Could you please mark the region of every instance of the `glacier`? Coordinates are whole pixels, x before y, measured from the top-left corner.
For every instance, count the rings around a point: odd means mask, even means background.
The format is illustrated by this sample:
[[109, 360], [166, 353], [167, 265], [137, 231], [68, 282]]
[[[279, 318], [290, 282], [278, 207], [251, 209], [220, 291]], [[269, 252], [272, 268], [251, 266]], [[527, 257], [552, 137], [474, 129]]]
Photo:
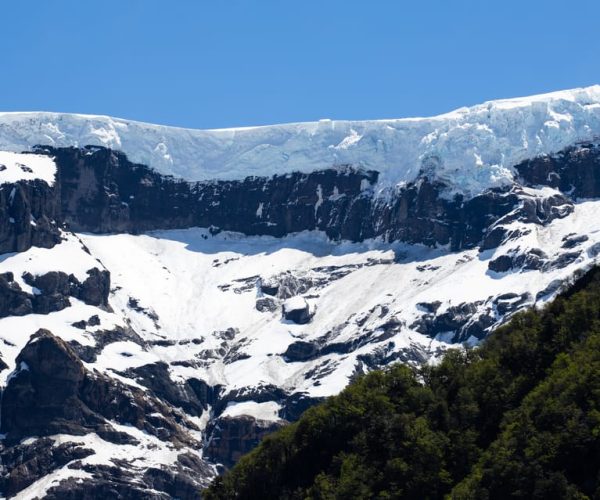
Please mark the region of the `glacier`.
[[155, 125], [105, 116], [40, 112], [0, 112], [0, 150], [16, 152], [26, 151], [37, 145], [60, 147], [96, 145], [124, 152], [133, 161], [147, 165], [161, 173], [192, 181], [215, 180], [239, 180], [251, 176], [267, 177], [295, 171], [308, 172], [346, 165], [380, 171], [378, 190], [412, 181], [423, 171], [447, 185], [449, 194], [460, 193], [472, 198], [489, 188], [509, 185], [514, 179], [515, 173], [512, 167], [524, 160], [545, 154], [552, 154], [578, 142], [596, 142], [600, 137], [600, 85], [521, 98], [492, 101], [433, 117], [359, 121], [323, 120], [315, 122], [214, 130], [197, 130]]

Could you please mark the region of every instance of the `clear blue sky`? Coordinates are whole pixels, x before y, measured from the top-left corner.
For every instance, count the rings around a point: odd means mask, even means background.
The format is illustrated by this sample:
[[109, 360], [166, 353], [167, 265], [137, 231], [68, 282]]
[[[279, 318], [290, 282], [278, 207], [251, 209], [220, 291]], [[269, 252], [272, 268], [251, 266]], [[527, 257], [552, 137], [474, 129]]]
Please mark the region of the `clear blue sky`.
[[0, 2], [0, 111], [41, 110], [103, 114], [179, 126], [211, 128], [309, 120], [386, 118], [436, 114], [490, 99], [517, 96], [600, 83], [600, 4], [599, 0], [443, 1], [362, 0], [8, 0]]

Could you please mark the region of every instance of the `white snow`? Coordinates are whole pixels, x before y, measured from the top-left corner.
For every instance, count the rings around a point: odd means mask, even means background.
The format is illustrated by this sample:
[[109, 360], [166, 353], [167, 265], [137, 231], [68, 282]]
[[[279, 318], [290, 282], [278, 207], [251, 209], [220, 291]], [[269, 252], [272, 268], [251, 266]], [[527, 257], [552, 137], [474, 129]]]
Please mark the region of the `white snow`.
[[453, 191], [474, 195], [489, 187], [507, 184], [513, 179], [513, 166], [526, 159], [542, 154], [552, 154], [580, 141], [596, 141], [600, 136], [600, 85], [523, 98], [493, 101], [433, 117], [362, 121], [322, 121], [268, 126], [214, 130], [195, 130], [153, 125], [112, 117], [39, 112], [21, 113], [0, 113], [0, 150], [21, 151], [38, 144], [58, 146], [99, 145], [124, 151], [134, 161], [146, 164], [160, 172], [175, 175], [189, 180], [238, 179], [253, 175], [268, 176], [296, 171], [306, 172], [348, 164], [380, 171], [380, 189], [413, 180], [422, 168], [447, 183]]
[[[0, 272], [13, 271], [20, 285], [29, 292], [20, 275], [27, 270], [36, 274], [54, 270], [74, 274], [82, 281], [88, 268], [106, 266], [111, 272], [111, 311], [104, 311], [71, 298], [71, 307], [46, 315], [0, 318], [0, 341], [2, 356], [9, 366], [2, 379], [15, 369], [14, 359], [37, 328], [47, 328], [64, 339], [86, 345], [94, 345], [93, 333], [119, 326], [132, 328], [150, 344], [145, 348], [125, 338], [107, 345], [94, 362], [86, 365], [133, 385], [137, 384], [114, 373], [158, 361], [169, 363], [172, 376], [178, 381], [194, 377], [235, 390], [271, 384], [293, 391], [305, 391], [317, 397], [338, 393], [354, 373], [360, 355], [369, 354], [393, 341], [393, 351], [416, 350], [428, 358], [447, 347], [447, 335], [433, 340], [413, 330], [410, 325], [423, 314], [420, 302], [441, 301], [439, 313], [451, 306], [481, 300], [507, 292], [536, 294], [555, 280], [566, 280], [575, 270], [588, 267], [597, 259], [587, 250], [600, 241], [600, 221], [596, 216], [600, 200], [576, 204], [574, 213], [545, 227], [528, 225], [532, 232], [495, 250], [479, 253], [476, 249], [453, 254], [444, 249], [369, 241], [360, 244], [330, 242], [322, 233], [304, 232], [283, 238], [251, 237], [225, 232], [213, 236], [204, 228], [155, 232], [144, 235], [65, 235], [66, 240], [52, 249], [33, 248], [24, 253], [0, 255]], [[563, 269], [499, 274], [488, 271], [489, 260], [517, 246], [543, 249], [550, 255], [559, 255], [564, 236], [572, 232], [589, 235], [580, 258]], [[260, 281], [269, 282], [282, 273], [291, 272], [294, 276], [318, 281], [330, 275], [320, 269], [330, 266], [349, 269], [347, 275], [284, 301], [277, 299], [275, 312], [259, 312], [255, 307]], [[389, 339], [367, 344], [348, 354], [331, 353], [308, 361], [289, 362], [281, 355], [297, 340], [318, 341], [328, 334], [328, 342], [347, 342], [369, 332], [371, 339], [384, 331], [379, 326], [394, 320], [403, 326]], [[307, 302], [315, 313], [309, 324], [297, 325], [281, 319], [283, 306], [302, 307]], [[71, 326], [74, 322], [88, 319], [97, 313], [102, 324], [82, 330]], [[130, 307], [130, 298], [136, 300], [140, 309]], [[545, 188], [537, 193], [552, 194]], [[81, 240], [92, 254], [83, 249]]]
[[268, 402], [259, 403], [252, 401], [246, 401], [242, 402], [230, 402], [220, 416], [236, 417], [243, 416], [250, 416], [256, 418], [257, 420], [272, 421], [280, 420], [278, 416], [278, 413], [281, 408], [280, 405], [272, 401]]
[[294, 296], [284, 302], [283, 307], [284, 311], [288, 312], [305, 309], [308, 305], [306, 300], [300, 296]]
[[[36, 154], [23, 154], [6, 151], [0, 151], [0, 185], [19, 181], [23, 181], [39, 179], [50, 185], [54, 185], [56, 170], [56, 165], [53, 159], [49, 156]], [[27, 145], [23, 147], [27, 150]]]

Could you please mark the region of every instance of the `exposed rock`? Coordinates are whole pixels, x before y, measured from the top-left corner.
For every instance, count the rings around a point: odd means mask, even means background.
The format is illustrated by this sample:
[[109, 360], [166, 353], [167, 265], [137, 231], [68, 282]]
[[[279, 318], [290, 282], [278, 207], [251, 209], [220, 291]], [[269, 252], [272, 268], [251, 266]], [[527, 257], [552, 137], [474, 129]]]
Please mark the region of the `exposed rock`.
[[[175, 449], [185, 446], [195, 448], [200, 445], [189, 432], [199, 430], [184, 415], [159, 400], [155, 395], [121, 383], [104, 375], [88, 372], [70, 346], [46, 330], [39, 330], [29, 341], [17, 358], [17, 369], [9, 378], [2, 400], [0, 431], [6, 434], [0, 456], [6, 473], [1, 479], [5, 492], [16, 493], [44, 475], [68, 463], [70, 467], [77, 468], [77, 460], [96, 452], [71, 443], [55, 446], [53, 441], [42, 437], [56, 434], [83, 435], [93, 431], [102, 439], [115, 444], [139, 444], [132, 436], [114, 429], [110, 421], [133, 426], [161, 440], [168, 440]], [[83, 490], [80, 484], [73, 489], [64, 489], [70, 482], [61, 483], [49, 492], [50, 499], [61, 495], [70, 499], [75, 491], [80, 495], [73, 498], [93, 498], [94, 492], [116, 492], [124, 498], [168, 498], [147, 491], [157, 490], [171, 496], [177, 495], [181, 498], [198, 498], [201, 483], [214, 474], [207, 464], [196, 457], [183, 452], [175, 467], [145, 470], [140, 484], [140, 471], [126, 463], [121, 464], [122, 474], [105, 465], [84, 466], [93, 468], [93, 478]], [[166, 382], [151, 379], [157, 372], [147, 369], [141, 371], [143, 380], [151, 380], [155, 387], [163, 389], [161, 395], [166, 401], [171, 389]], [[33, 441], [17, 444], [27, 436], [43, 436]], [[197, 399], [193, 389], [189, 392]]]
[[282, 421], [274, 422], [258, 420], [250, 416], [240, 416], [238, 417], [220, 417], [213, 422], [211, 424], [207, 430], [209, 436], [208, 443], [205, 448], [205, 455], [213, 461], [222, 464], [226, 467], [231, 467], [241, 456], [254, 448], [260, 441], [264, 437], [278, 428], [286, 422]]
[[544, 299], [560, 290], [564, 283], [561, 279], [556, 279], [551, 281], [547, 287], [536, 294], [535, 300]]
[[74, 276], [69, 276], [62, 272], [56, 272], [52, 271], [43, 275], [33, 276], [27, 272], [23, 277], [24, 281], [29, 285], [37, 289], [37, 293], [32, 298], [35, 313], [42, 314], [47, 314], [51, 312], [58, 311], [70, 306], [69, 297], [72, 291], [76, 291], [75, 280]]
[[177, 407], [181, 408], [188, 414], [195, 416], [201, 415], [206, 406], [199, 398], [193, 386], [187, 382], [182, 384], [176, 383], [171, 379], [168, 365], [163, 362], [158, 362], [131, 369], [122, 375], [133, 379], [152, 390], [155, 396]]
[[[110, 275], [108, 271], [94, 268], [88, 271], [89, 276], [82, 285], [73, 275], [69, 275], [59, 271], [53, 271], [40, 275], [24, 274], [23, 279], [26, 283], [34, 288], [34, 294], [25, 293], [14, 280], [11, 272], [0, 276], [0, 317], [26, 315], [31, 313], [42, 314], [58, 311], [70, 306], [69, 296], [75, 297], [90, 305], [108, 307], [108, 297], [110, 285]], [[78, 327], [84, 326], [79, 323]]]
[[429, 313], [433, 313], [437, 312], [437, 311], [441, 305], [441, 301], [434, 301], [429, 303], [425, 302], [421, 302], [417, 304], [417, 307], [419, 307], [425, 311]]
[[85, 371], [80, 360], [62, 339], [56, 337], [46, 330], [39, 330], [31, 339], [16, 359], [17, 369], [10, 378], [3, 394], [1, 412], [0, 431], [7, 435], [7, 440], [17, 442], [20, 438], [32, 435], [44, 436], [64, 432], [77, 435], [85, 433], [84, 427], [98, 425], [102, 420], [82, 404], [78, 396], [85, 377]]
[[3, 472], [0, 478], [0, 489], [5, 497], [11, 497], [47, 474], [65, 465], [74, 460], [81, 459], [93, 454], [93, 451], [73, 443], [55, 444], [53, 440], [48, 438], [36, 439], [32, 444], [24, 444], [2, 449], [0, 456], [3, 468]]
[[60, 216], [59, 200], [56, 188], [49, 186], [41, 180], [23, 181], [0, 186], [0, 253], [17, 252], [25, 251], [32, 246], [50, 248], [61, 241], [58, 223]]
[[408, 364], [415, 364], [419, 365], [424, 363], [428, 360], [428, 355], [418, 348], [406, 348], [399, 350], [394, 350], [394, 342], [378, 348], [369, 353], [358, 355], [357, 360], [365, 366], [357, 366], [355, 375], [363, 374], [370, 370], [376, 369], [394, 362], [400, 362]]
[[[99, 353], [109, 344], [116, 342], [130, 341], [145, 348], [146, 344], [134, 330], [129, 327], [116, 326], [112, 329], [108, 330], [98, 330], [91, 332], [91, 336], [95, 339], [95, 345], [82, 345], [75, 340], [69, 341], [70, 346], [84, 362], [91, 363], [95, 362]], [[96, 314], [87, 321], [83, 320], [72, 325], [84, 329], [88, 326], [94, 326]]]
[[539, 270], [548, 265], [548, 256], [540, 249], [534, 248], [530, 248], [523, 251], [518, 247], [514, 249], [511, 249], [508, 253], [495, 258], [488, 263], [489, 270], [496, 272], [504, 272], [515, 269], [530, 270]]
[[108, 296], [110, 292], [110, 273], [106, 270], [100, 270], [96, 268], [87, 271], [88, 277], [84, 281], [77, 289], [77, 295], [74, 295], [84, 302], [89, 305], [108, 307]]
[[276, 302], [272, 298], [268, 297], [261, 297], [256, 300], [256, 309], [260, 312], [273, 312], [277, 310], [278, 306]]
[[548, 264], [547, 269], [561, 269], [571, 264], [577, 260], [581, 254], [581, 251], [574, 251], [570, 252], [566, 252], [558, 256], [558, 257]]
[[[99, 232], [139, 232], [148, 230], [203, 226], [254, 234], [281, 236], [293, 232], [316, 229], [324, 231], [330, 238], [357, 241], [380, 236], [389, 241], [399, 240], [411, 243], [450, 245], [451, 249], [473, 248], [481, 242], [485, 232], [494, 222], [518, 208], [521, 194], [503, 190], [492, 190], [468, 201], [459, 196], [451, 200], [441, 195], [445, 188], [444, 184], [429, 180], [424, 171], [416, 182], [392, 190], [389, 197], [375, 198], [371, 189], [364, 189], [377, 181], [378, 172], [342, 167], [308, 173], [294, 173], [268, 178], [250, 177], [243, 180], [187, 183], [157, 173], [145, 166], [129, 162], [123, 154], [103, 148], [57, 148], [43, 147], [38, 152], [53, 154], [60, 172], [61, 217], [73, 230]], [[565, 212], [552, 207], [565, 205], [564, 200], [548, 199], [523, 204], [521, 218], [534, 217], [537, 223], [545, 223]]]
[[525, 304], [531, 301], [533, 299], [529, 293], [524, 293], [520, 295], [513, 293], [506, 293], [496, 297], [493, 302], [498, 312], [502, 315], [506, 315], [515, 311], [522, 308]]
[[305, 324], [311, 321], [312, 316], [309, 305], [304, 298], [296, 296], [289, 299], [283, 304], [283, 316], [286, 320], [291, 321], [297, 324]]
[[110, 420], [134, 426], [162, 439], [167, 439], [177, 443], [194, 441], [180, 426], [184, 419], [162, 403], [136, 388], [123, 386], [120, 382], [102, 375], [88, 372], [78, 357], [69, 345], [46, 330], [39, 330], [30, 340], [16, 359], [17, 369], [10, 378], [3, 395], [0, 428], [1, 432], [6, 434], [6, 442], [14, 443], [23, 437], [34, 435], [42, 436], [62, 433], [81, 435], [94, 430], [105, 431], [106, 421]]
[[23, 316], [33, 312], [33, 297], [22, 290], [19, 285], [15, 282], [12, 273], [6, 273], [0, 276], [0, 317], [15, 316]]
[[318, 354], [319, 350], [319, 346], [313, 343], [304, 341], [296, 341], [289, 345], [285, 352], [283, 353], [283, 357], [289, 362], [305, 361], [309, 360], [313, 358]]
[[201, 490], [207, 483], [207, 478], [214, 476], [214, 470], [198, 457], [188, 453], [180, 453], [175, 464], [169, 467], [150, 467], [141, 474], [136, 469], [135, 465], [124, 461], [114, 461], [115, 465], [84, 465], [70, 464], [71, 468], [83, 470], [92, 476], [82, 482], [73, 477], [62, 481], [56, 486], [51, 487], [46, 494], [45, 498], [58, 500], [67, 499], [75, 500], [84, 499], [116, 498], [126, 500], [167, 500], [173, 498], [184, 500], [197, 500], [201, 498]]
[[209, 406], [214, 406], [218, 400], [223, 388], [220, 385], [212, 386], [202, 380], [195, 378], [191, 378], [186, 381], [195, 393], [203, 409], [207, 410]]
[[471, 303], [463, 303], [449, 307], [441, 313], [431, 314], [425, 314], [410, 326], [415, 330], [431, 337], [435, 337], [441, 334], [450, 335], [445, 340], [452, 342], [464, 341], [471, 336], [478, 338], [483, 338], [486, 330], [495, 323], [495, 318], [491, 312], [487, 313], [482, 313], [479, 309], [483, 302], [477, 302]]
[[[317, 229], [325, 231], [330, 238], [358, 241], [379, 236], [391, 241], [398, 240], [413, 243], [449, 245], [454, 250], [482, 245], [484, 249], [498, 246], [506, 232], [502, 225], [513, 219], [542, 225], [566, 215], [574, 208], [568, 198], [559, 193], [537, 198], [517, 190], [491, 190], [467, 201], [458, 196], [451, 200], [440, 195], [446, 186], [430, 179], [424, 170], [416, 181], [392, 191], [389, 197], [375, 199], [371, 190], [364, 188], [377, 182], [378, 172], [341, 167], [306, 174], [294, 173], [269, 178], [251, 177], [244, 180], [189, 183], [156, 173], [147, 166], [131, 163], [124, 154], [100, 147], [56, 148], [45, 146], [35, 152], [54, 156], [58, 169], [58, 187], [51, 187], [40, 181], [4, 185], [0, 191], [0, 252], [21, 251], [32, 245], [50, 247], [60, 241], [58, 225], [64, 221], [74, 230], [98, 232], [129, 232], [198, 226], [277, 236], [299, 231]], [[582, 144], [550, 157], [544, 156], [527, 161], [515, 167], [528, 185], [548, 185], [576, 197], [597, 197], [600, 193], [600, 182], [594, 171], [600, 160], [597, 146]]]
[[488, 269], [494, 272], [500, 273], [508, 271], [512, 269], [513, 265], [513, 257], [510, 255], [501, 255], [494, 259], [489, 261], [488, 265]]
[[524, 182], [532, 186], [546, 185], [559, 190], [565, 193], [569, 193], [572, 198], [595, 198], [600, 194], [600, 156], [598, 146], [593, 144], [578, 144], [554, 155], [550, 156], [545, 155], [525, 161], [515, 167]]
[[586, 234], [582, 235], [571, 234], [564, 237], [563, 240], [562, 248], [569, 249], [576, 247], [589, 240], [589, 238]]
[[304, 393], [293, 393], [285, 398], [283, 402], [283, 406], [280, 412], [280, 417], [284, 420], [293, 422], [299, 419], [300, 415], [310, 407], [315, 405], [323, 400], [323, 398], [319, 398], [311, 397]]
[[600, 254], [600, 242], [599, 242], [590, 246], [587, 251], [589, 256], [594, 257]]

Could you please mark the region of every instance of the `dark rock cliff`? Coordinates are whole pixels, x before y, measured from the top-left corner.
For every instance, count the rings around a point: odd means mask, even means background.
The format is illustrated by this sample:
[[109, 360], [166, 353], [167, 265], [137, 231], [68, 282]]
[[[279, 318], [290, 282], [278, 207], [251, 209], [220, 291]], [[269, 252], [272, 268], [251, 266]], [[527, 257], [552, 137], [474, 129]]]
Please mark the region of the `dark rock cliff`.
[[0, 253], [17, 252], [26, 250], [32, 246], [50, 248], [60, 241], [60, 235], [57, 224], [60, 217], [59, 197], [55, 188], [49, 186], [43, 181], [36, 180], [0, 185]]
[[600, 148], [597, 144], [586, 143], [573, 146], [553, 156], [542, 156], [525, 161], [515, 167], [520, 176], [522, 181], [528, 185], [543, 185], [557, 189], [575, 199], [580, 198], [597, 198], [600, 194]]
[[[74, 231], [107, 232], [136, 232], [197, 226], [242, 232], [246, 234], [279, 236], [305, 230], [323, 230], [330, 238], [357, 241], [375, 237], [429, 245], [449, 245], [452, 250], [476, 247], [481, 244], [489, 248], [499, 243], [498, 234], [490, 234], [493, 224], [520, 208], [519, 217], [533, 219], [542, 224], [565, 215], [565, 211], [550, 210], [553, 206], [564, 205], [568, 200], [540, 199], [532, 203], [522, 203], [523, 196], [515, 189], [491, 190], [468, 200], [459, 195], [447, 198], [444, 184], [430, 180], [423, 172], [415, 182], [374, 195], [379, 173], [345, 166], [305, 174], [296, 172], [267, 178], [251, 177], [238, 181], [187, 182], [159, 174], [146, 166], [130, 162], [124, 154], [98, 147], [56, 149], [45, 147], [37, 151], [55, 156], [58, 167], [58, 185], [55, 190], [60, 208], [60, 220]], [[597, 148], [583, 146], [556, 157], [533, 160], [544, 165], [549, 162], [567, 179], [566, 170], [582, 181], [581, 195], [594, 196], [600, 193], [600, 186], [586, 181], [590, 164], [597, 164], [600, 153]], [[528, 172], [527, 184], [538, 184], [548, 176], [540, 166], [517, 166], [519, 173]]]
[[[543, 224], [567, 214], [568, 210], [553, 209], [570, 203], [570, 199], [542, 198], [527, 202], [516, 188], [494, 189], [470, 199], [461, 196], [447, 197], [444, 185], [421, 173], [417, 181], [374, 195], [379, 173], [345, 166], [308, 173], [295, 172], [268, 178], [252, 177], [237, 181], [188, 182], [158, 173], [146, 166], [130, 162], [123, 153], [100, 147], [68, 148], [39, 147], [36, 152], [54, 156], [58, 169], [56, 186], [51, 187], [40, 181], [3, 185], [0, 192], [0, 252], [21, 251], [33, 246], [51, 247], [60, 240], [58, 228], [64, 225], [73, 231], [137, 233], [150, 230], [184, 228], [197, 226], [242, 232], [246, 234], [279, 236], [305, 230], [322, 230], [333, 240], [344, 239], [356, 241], [377, 237], [387, 240], [430, 245], [448, 245], [453, 250], [477, 247], [492, 248], [502, 241], [504, 233], [496, 227], [501, 219], [509, 215]], [[571, 197], [595, 197], [600, 195], [600, 148], [584, 143], [551, 157], [545, 156], [530, 160], [515, 167], [525, 185], [545, 185], [556, 188]]]

